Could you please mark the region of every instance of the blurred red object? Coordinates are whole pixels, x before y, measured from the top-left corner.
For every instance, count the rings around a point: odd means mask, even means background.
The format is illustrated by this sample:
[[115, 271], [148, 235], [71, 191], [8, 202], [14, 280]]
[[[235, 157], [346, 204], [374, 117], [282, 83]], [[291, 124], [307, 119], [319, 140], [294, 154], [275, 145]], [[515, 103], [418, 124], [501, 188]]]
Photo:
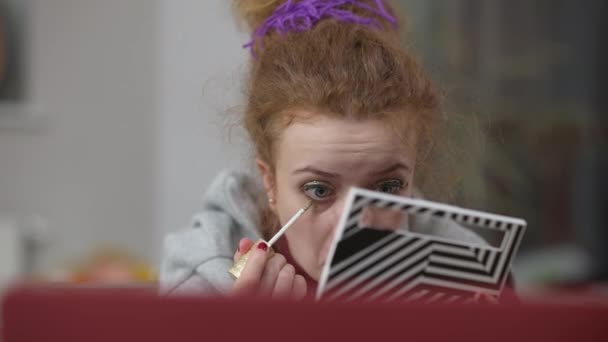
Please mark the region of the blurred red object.
[[244, 299], [185, 297], [159, 298], [153, 288], [97, 288], [24, 287], [11, 289], [3, 299], [3, 342], [43, 341], [223, 341], [227, 340], [242, 341], [262, 340], [309, 341], [331, 340], [342, 341], [476, 341], [608, 341], [608, 302], [583, 305], [534, 304], [466, 305], [420, 305], [297, 302]]

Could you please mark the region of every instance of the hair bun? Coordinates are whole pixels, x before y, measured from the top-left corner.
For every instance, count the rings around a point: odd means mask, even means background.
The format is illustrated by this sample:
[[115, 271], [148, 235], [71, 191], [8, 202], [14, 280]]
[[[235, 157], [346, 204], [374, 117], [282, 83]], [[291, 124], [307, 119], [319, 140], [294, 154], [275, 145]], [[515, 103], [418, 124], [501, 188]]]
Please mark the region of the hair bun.
[[252, 32], [259, 26], [272, 14], [274, 10], [282, 4], [285, 0], [233, 0], [233, 5], [237, 19], [244, 21], [248, 26], [250, 31]]

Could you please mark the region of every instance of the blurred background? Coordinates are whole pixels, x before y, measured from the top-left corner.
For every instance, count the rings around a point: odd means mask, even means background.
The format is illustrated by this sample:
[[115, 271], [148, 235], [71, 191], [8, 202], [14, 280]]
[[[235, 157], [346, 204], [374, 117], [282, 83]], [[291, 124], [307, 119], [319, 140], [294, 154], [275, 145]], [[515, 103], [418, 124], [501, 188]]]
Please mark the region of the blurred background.
[[417, 51], [425, 64], [446, 91], [451, 140], [470, 154], [463, 154], [460, 185], [453, 201], [465, 206], [525, 218], [528, 223], [528, 229], [515, 265], [516, 282], [522, 290], [541, 290], [550, 285], [576, 286], [581, 284], [608, 280], [608, 184], [604, 177], [608, 169], [608, 134], [607, 103], [604, 94], [607, 64], [604, 36], [606, 1], [526, 0], [400, 0], [409, 20], [407, 44]]
[[[0, 0], [0, 287], [16, 279], [85, 283], [154, 284], [164, 234], [185, 226], [199, 205], [204, 190], [217, 172], [226, 167], [249, 167], [249, 149], [239, 128], [231, 126], [243, 100], [241, 86], [249, 55], [241, 46], [249, 37], [236, 29], [227, 0]], [[469, 155], [456, 194], [451, 200], [453, 204], [524, 218], [530, 224], [515, 266], [517, 286], [524, 292], [581, 284], [597, 284], [600, 290], [608, 275], [607, 182], [602, 176], [608, 172], [606, 102], [602, 95], [607, 56], [602, 48], [604, 1], [524, 0], [398, 0], [407, 13], [408, 46], [412, 47], [446, 92], [453, 137]], [[470, 140], [471, 126], [480, 133]]]

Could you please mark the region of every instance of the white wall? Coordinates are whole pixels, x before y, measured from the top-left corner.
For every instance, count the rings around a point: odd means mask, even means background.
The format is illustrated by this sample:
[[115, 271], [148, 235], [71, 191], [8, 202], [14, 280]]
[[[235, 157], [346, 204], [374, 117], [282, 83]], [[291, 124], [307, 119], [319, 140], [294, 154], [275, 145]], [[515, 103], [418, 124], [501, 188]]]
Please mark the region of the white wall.
[[44, 257], [43, 265], [54, 265], [78, 257], [99, 243], [114, 243], [129, 246], [137, 256], [153, 257], [155, 186], [157, 170], [156, 140], [158, 80], [158, 7], [155, 1], [145, 0], [31, 0], [30, 82], [31, 102], [45, 119], [45, 125], [24, 131], [0, 130], [0, 213], [20, 218], [31, 215], [39, 215], [46, 219], [51, 237], [48, 253]]
[[43, 265], [56, 265], [82, 256], [97, 244], [113, 243], [128, 247], [135, 253], [154, 262], [159, 258], [161, 237], [167, 232], [185, 225], [199, 205], [202, 193], [218, 170], [230, 165], [241, 165], [246, 155], [246, 149], [226, 140], [226, 110], [240, 102], [241, 81], [248, 55], [241, 47], [248, 37], [237, 32], [227, 0], [31, 0], [30, 76], [31, 102], [45, 118], [42, 125], [30, 127], [24, 131], [3, 128], [0, 118], [0, 215], [18, 218], [37, 214], [47, 220], [51, 238], [48, 252], [43, 257]]
[[241, 103], [241, 82], [249, 55], [241, 46], [247, 41], [247, 35], [238, 32], [230, 8], [230, 0], [162, 0], [161, 5], [161, 87], [160, 120], [158, 126], [160, 184], [156, 218], [161, 235], [170, 230], [179, 229], [188, 223], [195, 210], [199, 207], [204, 190], [217, 172], [222, 168], [246, 164], [247, 148], [240, 145], [242, 133], [235, 129], [232, 142], [228, 138], [227, 122], [238, 120], [238, 108], [234, 108]]

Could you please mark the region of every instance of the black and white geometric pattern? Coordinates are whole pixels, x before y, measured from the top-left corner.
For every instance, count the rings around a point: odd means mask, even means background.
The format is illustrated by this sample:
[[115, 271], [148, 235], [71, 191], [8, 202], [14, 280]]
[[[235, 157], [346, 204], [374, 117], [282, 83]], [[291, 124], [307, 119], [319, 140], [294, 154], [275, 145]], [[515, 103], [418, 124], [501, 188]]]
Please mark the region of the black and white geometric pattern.
[[[526, 223], [520, 219], [485, 213], [432, 202], [390, 195], [359, 189], [352, 189], [329, 257], [321, 277], [317, 294], [317, 299], [330, 300], [340, 300], [450, 302], [462, 302], [473, 301], [481, 294], [498, 297], [505, 283], [512, 261], [524, 234]], [[359, 225], [364, 208], [370, 206], [402, 211], [418, 215], [429, 215], [451, 220], [466, 225], [502, 231], [504, 236], [501, 246], [497, 248], [487, 245], [475, 245], [448, 239], [404, 231], [379, 230]]]

